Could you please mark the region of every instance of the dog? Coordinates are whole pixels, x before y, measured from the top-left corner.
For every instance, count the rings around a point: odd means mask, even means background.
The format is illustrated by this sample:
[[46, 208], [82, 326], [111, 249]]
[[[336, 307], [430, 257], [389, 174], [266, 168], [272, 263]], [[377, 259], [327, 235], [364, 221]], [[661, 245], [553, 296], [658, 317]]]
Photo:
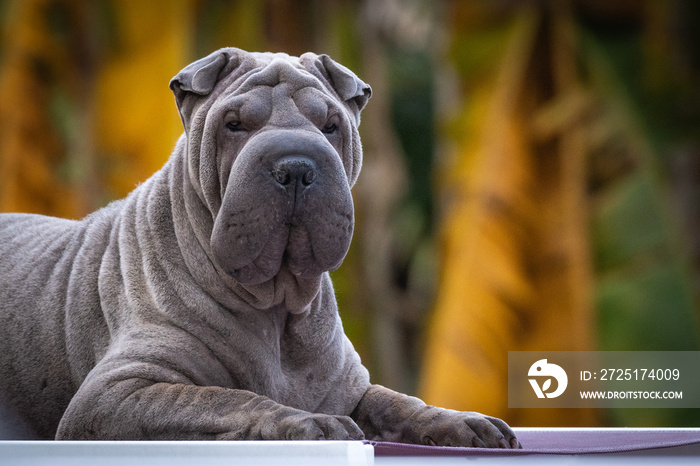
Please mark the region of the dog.
[[43, 439], [299, 439], [374, 440], [436, 445], [519, 448], [515, 434], [502, 420], [471, 412], [459, 412], [426, 405], [422, 400], [373, 384], [343, 329], [328, 272], [339, 267], [349, 247], [354, 226], [351, 190], [361, 169], [362, 149], [358, 131], [360, 116], [372, 90], [352, 72], [325, 55], [307, 53], [297, 57], [224, 48], [187, 66], [170, 83], [185, 130], [166, 165], [122, 200], [112, 203], [79, 221], [28, 214], [0, 215], [0, 395]]

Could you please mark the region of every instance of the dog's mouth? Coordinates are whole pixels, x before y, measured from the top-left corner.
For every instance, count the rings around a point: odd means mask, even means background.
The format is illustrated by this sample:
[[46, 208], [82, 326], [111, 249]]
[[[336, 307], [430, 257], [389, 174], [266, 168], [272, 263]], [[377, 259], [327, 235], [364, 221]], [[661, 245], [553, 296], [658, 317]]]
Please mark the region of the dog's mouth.
[[211, 246], [215, 261], [224, 272], [243, 285], [256, 285], [269, 281], [284, 267], [295, 276], [302, 278], [310, 278], [339, 267], [349, 247], [353, 229], [352, 209], [338, 209], [326, 202], [328, 196], [308, 195], [302, 202], [289, 197], [260, 196], [258, 206], [231, 213], [227, 216], [220, 215], [215, 223]]
[[[308, 233], [296, 226], [288, 225], [280, 229], [279, 236], [284, 236], [286, 231], [287, 240], [282, 240], [274, 235], [261, 251], [259, 255], [245, 264], [233, 264], [225, 269], [226, 273], [243, 285], [257, 285], [268, 281], [277, 275], [282, 268], [286, 268], [291, 274], [303, 278], [308, 278], [319, 275], [325, 271], [314, 256], [308, 237]], [[290, 238], [302, 238], [294, 245], [290, 245]]]
[[311, 233], [304, 226], [287, 225], [272, 234], [270, 239], [257, 256], [249, 258], [244, 264], [241, 257], [235, 261], [231, 259], [229, 264], [220, 263], [226, 273], [243, 285], [256, 285], [269, 281], [278, 274], [281, 269], [285, 268], [295, 276], [302, 278], [312, 278], [330, 270], [334, 270], [339, 267], [346, 253], [346, 248], [338, 244], [330, 244], [327, 240], [320, 246], [326, 250], [331, 249], [338, 252], [334, 254], [325, 253], [323, 257], [319, 257], [315, 250]]

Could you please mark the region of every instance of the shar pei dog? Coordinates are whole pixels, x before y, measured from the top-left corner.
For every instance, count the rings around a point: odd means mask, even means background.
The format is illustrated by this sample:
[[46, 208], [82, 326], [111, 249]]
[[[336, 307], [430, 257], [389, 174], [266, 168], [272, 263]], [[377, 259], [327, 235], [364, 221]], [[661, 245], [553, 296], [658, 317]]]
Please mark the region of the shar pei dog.
[[114, 202], [79, 221], [27, 214], [0, 215], [0, 400], [23, 418], [42, 439], [366, 439], [423, 444], [518, 448], [518, 440], [501, 419], [429, 406], [420, 400], [370, 383], [369, 375], [343, 330], [328, 272], [339, 267], [349, 247], [354, 225], [351, 189], [360, 171], [362, 152], [357, 127], [372, 90], [351, 71], [324, 55], [251, 53], [228, 47], [186, 66], [170, 83], [185, 130], [166, 165], [122, 200]]

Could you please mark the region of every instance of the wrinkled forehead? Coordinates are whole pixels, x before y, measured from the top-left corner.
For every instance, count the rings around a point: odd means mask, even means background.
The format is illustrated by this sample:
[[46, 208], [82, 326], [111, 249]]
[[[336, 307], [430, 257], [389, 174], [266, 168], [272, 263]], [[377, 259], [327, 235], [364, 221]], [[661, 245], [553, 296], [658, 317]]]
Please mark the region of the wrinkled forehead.
[[329, 115], [338, 113], [342, 105], [338, 98], [324, 84], [321, 80], [304, 68], [297, 58], [282, 54], [253, 54], [246, 59], [250, 62], [245, 64], [249, 69], [229, 85], [217, 107], [235, 111], [241, 120], [253, 127], [269, 122], [273, 124], [298, 125], [309, 121], [317, 126], [323, 125]]
[[306, 69], [299, 59], [285, 54], [253, 53], [248, 56], [242, 66], [248, 69], [230, 88], [230, 94], [243, 94], [259, 86], [276, 87], [282, 84], [290, 94], [304, 88], [314, 88], [325, 93], [327, 89], [321, 81]]

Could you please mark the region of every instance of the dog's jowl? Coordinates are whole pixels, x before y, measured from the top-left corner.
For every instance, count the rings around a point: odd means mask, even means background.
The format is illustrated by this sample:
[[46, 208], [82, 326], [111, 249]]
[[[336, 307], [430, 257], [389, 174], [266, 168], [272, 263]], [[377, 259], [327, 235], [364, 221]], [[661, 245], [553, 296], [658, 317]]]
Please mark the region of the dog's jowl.
[[503, 421], [479, 414], [431, 407], [416, 399], [370, 383], [369, 375], [342, 329], [328, 272], [339, 267], [348, 249], [354, 224], [351, 190], [359, 174], [362, 157], [358, 128], [361, 113], [370, 96], [371, 88], [346, 68], [324, 55], [305, 54], [297, 58], [283, 54], [249, 53], [231, 47], [216, 52], [184, 68], [170, 83], [185, 129], [166, 165], [125, 198], [77, 221], [26, 214], [0, 214], [0, 399], [42, 438], [83, 439], [367, 439], [429, 444], [518, 448], [514, 434]]

